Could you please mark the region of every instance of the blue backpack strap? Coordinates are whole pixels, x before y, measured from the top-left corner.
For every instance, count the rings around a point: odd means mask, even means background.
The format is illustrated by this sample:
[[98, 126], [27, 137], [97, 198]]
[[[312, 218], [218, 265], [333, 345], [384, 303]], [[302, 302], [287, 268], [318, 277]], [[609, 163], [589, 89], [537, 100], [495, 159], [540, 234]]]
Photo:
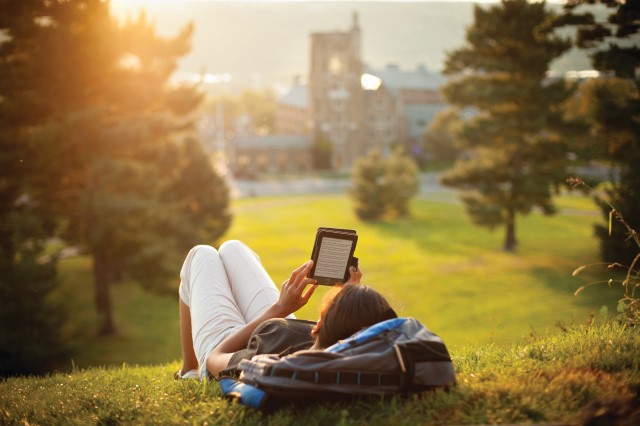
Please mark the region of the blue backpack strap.
[[219, 384], [223, 395], [227, 398], [241, 403], [244, 405], [260, 410], [265, 408], [267, 393], [259, 388], [246, 384], [231, 378], [221, 378]]
[[350, 337], [335, 344], [325, 349], [328, 352], [341, 352], [355, 345], [363, 343], [378, 336], [380, 333], [397, 328], [404, 323], [408, 319], [399, 317], [400, 318], [394, 318], [380, 322], [358, 332]]

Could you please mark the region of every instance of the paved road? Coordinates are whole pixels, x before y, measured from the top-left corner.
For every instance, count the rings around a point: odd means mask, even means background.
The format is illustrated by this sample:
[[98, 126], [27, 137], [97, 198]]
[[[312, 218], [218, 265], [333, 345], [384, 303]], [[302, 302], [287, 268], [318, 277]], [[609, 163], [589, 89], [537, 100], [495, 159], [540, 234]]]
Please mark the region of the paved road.
[[[239, 198], [309, 194], [338, 193], [346, 193], [351, 183], [350, 178], [330, 178], [308, 177], [300, 177], [277, 180], [254, 181], [244, 180], [234, 180], [229, 183], [232, 193], [232, 197]], [[420, 187], [418, 197], [430, 200], [455, 204], [462, 204], [455, 190], [440, 184], [438, 180], [439, 173], [433, 172], [420, 174]], [[560, 213], [568, 215], [581, 215], [598, 216], [600, 212], [569, 209], [562, 209]]]
[[[229, 182], [233, 198], [287, 195], [333, 193], [346, 193], [352, 181], [348, 178], [331, 178], [309, 177], [301, 177], [299, 178], [289, 178], [281, 180], [269, 180], [259, 181], [239, 180], [235, 179]], [[438, 173], [424, 173], [420, 175], [420, 196], [430, 197], [450, 197], [455, 198], [454, 193], [451, 189], [441, 185], [438, 181]]]

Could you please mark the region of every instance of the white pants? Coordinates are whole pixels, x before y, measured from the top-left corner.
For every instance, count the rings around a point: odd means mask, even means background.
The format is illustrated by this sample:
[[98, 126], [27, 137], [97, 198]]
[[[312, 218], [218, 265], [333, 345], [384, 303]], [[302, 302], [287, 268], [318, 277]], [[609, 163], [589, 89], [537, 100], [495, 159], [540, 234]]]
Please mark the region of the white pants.
[[206, 357], [224, 339], [260, 315], [278, 300], [280, 293], [262, 265], [258, 256], [242, 242], [233, 240], [223, 243], [218, 250], [210, 246], [204, 245], [195, 246], [188, 254], [180, 272], [181, 281], [179, 292], [180, 298], [190, 309], [194, 352], [199, 362], [201, 375], [206, 375]]

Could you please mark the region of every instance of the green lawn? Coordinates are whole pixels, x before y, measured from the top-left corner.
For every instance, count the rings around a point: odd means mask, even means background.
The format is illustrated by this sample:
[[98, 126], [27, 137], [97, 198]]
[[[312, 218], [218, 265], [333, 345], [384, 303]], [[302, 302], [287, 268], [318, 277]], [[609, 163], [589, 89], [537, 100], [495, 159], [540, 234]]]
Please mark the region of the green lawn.
[[[592, 234], [592, 225], [601, 219], [588, 199], [566, 195], [557, 201], [564, 213], [550, 218], [536, 214], [519, 221], [520, 250], [514, 255], [500, 251], [502, 234], [472, 226], [458, 204], [415, 199], [412, 218], [363, 224], [354, 217], [346, 197], [335, 195], [234, 200], [234, 223], [226, 237], [240, 239], [256, 249], [277, 283], [308, 258], [317, 226], [356, 227], [360, 236], [357, 254], [365, 274], [365, 281], [389, 296], [401, 315], [415, 316], [445, 340], [450, 350], [459, 382], [447, 392], [439, 391], [386, 400], [317, 404], [310, 407], [288, 407], [268, 416], [223, 399], [216, 382], [174, 381], [172, 375], [179, 365], [177, 298], [150, 295], [128, 282], [114, 287], [113, 292], [119, 335], [108, 339], [94, 338], [95, 322], [89, 260], [85, 257], [66, 259], [61, 266], [63, 290], [59, 297], [67, 297], [74, 306], [70, 333], [78, 335], [75, 368], [60, 366], [66, 372], [40, 377], [0, 379], [0, 424], [146, 424], [353, 425], [413, 425], [527, 423], [579, 424], [591, 404], [635, 400], [640, 382], [640, 335], [636, 328], [624, 327], [601, 316], [590, 317], [603, 303], [613, 309], [621, 291], [597, 285], [575, 298], [574, 290], [589, 280], [603, 279], [594, 273], [574, 278], [570, 274], [577, 266], [597, 260], [597, 243]], [[298, 316], [314, 319], [324, 287]], [[637, 402], [633, 413], [623, 414], [627, 422], [640, 419]]]
[[[573, 197], [560, 201], [560, 207], [570, 206], [572, 214], [549, 217], [535, 214], [520, 221], [518, 231], [521, 244], [516, 255], [501, 251], [502, 231], [493, 232], [472, 225], [459, 205], [418, 200], [414, 201], [412, 218], [371, 223], [362, 223], [353, 215], [348, 198], [335, 196], [317, 196], [280, 199], [243, 200], [237, 203], [234, 224], [227, 237], [245, 241], [259, 253], [265, 266], [277, 282], [283, 281], [292, 269], [308, 258], [316, 226], [356, 228], [359, 235], [357, 254], [365, 274], [363, 280], [388, 296], [401, 314], [418, 318], [452, 345], [461, 346], [474, 342], [504, 344], [520, 339], [533, 331], [546, 332], [557, 322], [586, 321], [590, 312], [606, 303], [613, 308], [619, 294], [615, 289], [595, 288], [576, 298], [573, 293], [583, 282], [570, 276], [577, 266], [597, 260], [597, 242], [592, 235], [592, 225], [600, 219], [590, 201], [581, 204]], [[317, 303], [311, 303], [300, 314], [305, 317], [315, 317]]]
[[[516, 255], [501, 251], [502, 230], [493, 232], [472, 225], [460, 205], [420, 199], [413, 201], [412, 218], [366, 223], [360, 222], [353, 214], [348, 198], [339, 194], [233, 200], [234, 221], [224, 239], [241, 239], [257, 252], [276, 283], [280, 284], [294, 268], [309, 258], [317, 226], [356, 228], [359, 235], [357, 254], [364, 273], [363, 281], [387, 295], [400, 315], [416, 317], [445, 340], [450, 347], [460, 349], [478, 343], [504, 345], [529, 339], [533, 335], [558, 333], [557, 322], [568, 324], [588, 322], [590, 313], [606, 303], [612, 312], [621, 291], [596, 285], [577, 297], [572, 294], [581, 285], [598, 277], [586, 274], [575, 278], [570, 275], [577, 266], [597, 261], [597, 242], [593, 235], [593, 224], [602, 220], [592, 202], [584, 197], [562, 196], [557, 204], [565, 213], [549, 217], [535, 214], [518, 221], [520, 246]], [[161, 364], [179, 359], [177, 299], [150, 295], [131, 285], [117, 285], [113, 290], [119, 336], [107, 339], [97, 339], [91, 335], [96, 321], [92, 306], [93, 297], [88, 259], [84, 258], [66, 259], [61, 268], [65, 287], [74, 303], [73, 316], [76, 330], [80, 331], [74, 363], [78, 366], [136, 364]], [[314, 319], [317, 315], [318, 305], [326, 289], [321, 287], [297, 317]], [[71, 362], [59, 368], [66, 369], [71, 366]]]

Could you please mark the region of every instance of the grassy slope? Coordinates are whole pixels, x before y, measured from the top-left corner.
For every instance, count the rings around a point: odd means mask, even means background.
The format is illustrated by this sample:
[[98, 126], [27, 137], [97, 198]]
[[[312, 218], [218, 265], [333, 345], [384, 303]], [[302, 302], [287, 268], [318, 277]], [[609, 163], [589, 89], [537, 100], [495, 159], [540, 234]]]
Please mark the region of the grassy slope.
[[[596, 247], [590, 226], [599, 219], [588, 199], [562, 198], [558, 203], [573, 214], [547, 218], [535, 214], [519, 222], [520, 252], [512, 256], [499, 250], [501, 235], [471, 225], [459, 206], [416, 199], [413, 218], [395, 222], [361, 223], [355, 219], [344, 196], [308, 196], [236, 201], [234, 223], [226, 238], [241, 238], [253, 247], [278, 283], [308, 257], [315, 227], [321, 225], [357, 228], [360, 236], [358, 249], [367, 282], [389, 295], [401, 314], [415, 316], [444, 338], [450, 348], [459, 376], [459, 385], [451, 391], [379, 403], [331, 405], [299, 410], [286, 409], [267, 419], [270, 424], [354, 424], [419, 423], [569, 422], [575, 420], [581, 407], [595, 398], [630, 395], [640, 383], [638, 357], [640, 342], [637, 330], [624, 330], [612, 325], [585, 328], [589, 312], [606, 302], [612, 307], [619, 294], [615, 289], [595, 287], [575, 298], [571, 293], [584, 282], [569, 275], [576, 266], [596, 259]], [[257, 413], [222, 401], [216, 383], [176, 382], [170, 378], [179, 365], [178, 327], [175, 299], [158, 298], [126, 285], [113, 288], [117, 319], [122, 332], [118, 337], [101, 341], [90, 338], [95, 322], [87, 258], [68, 259], [63, 269], [66, 287], [75, 304], [74, 317], [85, 337], [75, 363], [81, 368], [43, 378], [11, 379], [0, 382], [0, 423], [238, 423], [265, 423]], [[320, 297], [316, 296], [300, 317], [314, 318]], [[558, 321], [578, 323], [566, 335], [552, 326]], [[96, 364], [110, 364], [116, 367], [83, 369]], [[158, 365], [134, 367], [134, 363]]]
[[537, 338], [528, 343], [501, 347], [485, 345], [451, 351], [458, 374], [458, 384], [448, 392], [441, 391], [392, 400], [326, 404], [303, 408], [286, 408], [266, 417], [253, 410], [229, 403], [222, 399], [216, 382], [175, 381], [170, 378], [178, 363], [152, 367], [129, 367], [95, 368], [41, 378], [15, 378], [0, 382], [0, 424], [229, 424], [311, 425], [344, 424], [368, 425], [467, 424], [551, 422], [567, 424], [577, 422], [586, 404], [597, 399], [603, 401], [615, 398], [632, 398], [640, 385], [640, 336], [637, 330], [624, 329], [611, 323], [597, 326], [574, 326], [564, 335]]

